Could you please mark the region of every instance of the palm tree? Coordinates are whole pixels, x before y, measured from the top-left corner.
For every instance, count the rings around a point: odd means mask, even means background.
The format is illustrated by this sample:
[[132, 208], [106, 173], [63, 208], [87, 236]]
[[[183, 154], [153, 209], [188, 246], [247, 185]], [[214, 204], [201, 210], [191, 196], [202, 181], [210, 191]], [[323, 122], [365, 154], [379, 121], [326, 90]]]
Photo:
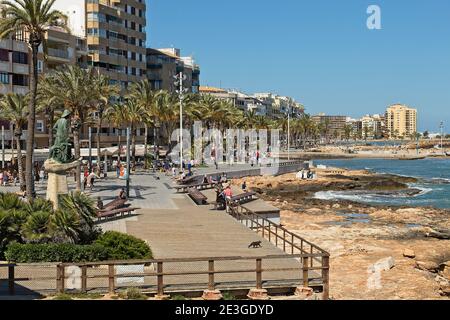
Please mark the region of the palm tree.
[[47, 29], [53, 25], [58, 25], [66, 28], [67, 17], [60, 12], [52, 9], [55, 0], [4, 0], [0, 2], [2, 9], [0, 23], [0, 38], [6, 38], [12, 35], [18, 30], [24, 31], [28, 37], [28, 43], [32, 53], [31, 65], [32, 75], [30, 78], [30, 94], [27, 126], [26, 161], [26, 195], [30, 199], [35, 196], [33, 173], [33, 162], [35, 122], [36, 110], [36, 102], [38, 79], [37, 57], [39, 48], [42, 44], [45, 48], [45, 34]]
[[5, 119], [9, 120], [14, 126], [14, 136], [16, 141], [17, 153], [18, 172], [20, 184], [20, 190], [24, 192], [25, 186], [25, 178], [23, 169], [22, 156], [21, 142], [20, 140], [23, 133], [23, 128], [27, 122], [28, 111], [26, 98], [25, 96], [13, 93], [9, 93], [0, 99], [0, 116]]
[[137, 100], [130, 96], [121, 107], [122, 109], [121, 113], [122, 113], [124, 117], [122, 120], [122, 122], [127, 124], [131, 131], [131, 141], [132, 147], [131, 145], [132, 160], [133, 164], [132, 167], [135, 168], [136, 162], [136, 142], [137, 128], [140, 123], [142, 123], [143, 117], [145, 117], [145, 110], [143, 106]]
[[[42, 84], [45, 84], [45, 91], [53, 96], [56, 102], [72, 113], [72, 123], [75, 154], [75, 158], [79, 160], [81, 152], [80, 149], [80, 136], [82, 125], [85, 124], [92, 110], [95, 110], [95, 106], [97, 99], [96, 95], [91, 92], [95, 82], [93, 69], [83, 69], [77, 66], [69, 66], [65, 68], [57, 70], [47, 75], [48, 79]], [[81, 166], [79, 163], [76, 169], [76, 189], [81, 191], [81, 183], [80, 179], [81, 173]]]
[[350, 140], [351, 134], [353, 130], [353, 128], [351, 124], [346, 124], [344, 127], [344, 136], [347, 142]]
[[[144, 157], [148, 156], [147, 155], [148, 137], [148, 127], [151, 126], [155, 127], [157, 120], [156, 100], [158, 96], [162, 92], [157, 92], [153, 91], [150, 83], [147, 79], [139, 82], [132, 85], [130, 89], [130, 97], [136, 99], [137, 103], [141, 105], [145, 113], [142, 116], [143, 123], [145, 127]], [[156, 147], [156, 132], [154, 132], [154, 144]], [[147, 161], [144, 161], [144, 168], [147, 169]]]
[[96, 114], [96, 120], [97, 118], [96, 127], [97, 161], [98, 174], [99, 174], [101, 159], [100, 141], [101, 139], [101, 130], [103, 121], [105, 118], [105, 113], [111, 101], [111, 99], [116, 97], [120, 92], [120, 88], [114, 85], [110, 85], [110, 79], [107, 77], [99, 73], [98, 73], [93, 76], [92, 82], [93, 86], [91, 91], [94, 97], [94, 110]]

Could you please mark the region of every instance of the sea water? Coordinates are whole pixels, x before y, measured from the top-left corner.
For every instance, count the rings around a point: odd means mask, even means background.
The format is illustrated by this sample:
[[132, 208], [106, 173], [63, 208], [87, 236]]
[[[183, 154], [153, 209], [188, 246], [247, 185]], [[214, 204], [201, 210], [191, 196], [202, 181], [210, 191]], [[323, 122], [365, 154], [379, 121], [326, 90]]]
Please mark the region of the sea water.
[[415, 188], [421, 190], [419, 194], [412, 196], [394, 194], [392, 195], [378, 195], [374, 193], [357, 193], [350, 191], [325, 191], [316, 193], [315, 197], [323, 200], [339, 199], [348, 200], [373, 204], [415, 206], [430, 206], [438, 208], [450, 208], [450, 159], [445, 159], [429, 158], [431, 159], [414, 160], [368, 159], [323, 160], [318, 160], [314, 161], [314, 165], [325, 165], [329, 167], [334, 167], [361, 170], [368, 170], [375, 173], [385, 173], [418, 178], [420, 182], [408, 184], [411, 188]]

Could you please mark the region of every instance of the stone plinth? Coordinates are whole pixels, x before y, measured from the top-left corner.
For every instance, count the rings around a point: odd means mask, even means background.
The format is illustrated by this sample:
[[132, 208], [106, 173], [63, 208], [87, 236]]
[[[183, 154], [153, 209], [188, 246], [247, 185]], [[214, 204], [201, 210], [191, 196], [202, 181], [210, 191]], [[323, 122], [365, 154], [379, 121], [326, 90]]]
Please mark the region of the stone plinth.
[[77, 167], [80, 162], [79, 160], [69, 163], [63, 164], [59, 163], [52, 159], [45, 160], [44, 167], [48, 173], [48, 177], [47, 192], [46, 199], [51, 201], [55, 210], [59, 209], [59, 195], [65, 195], [69, 193], [67, 179], [67, 172], [72, 169]]
[[297, 287], [295, 291], [295, 295], [299, 297], [304, 299], [308, 299], [313, 296], [314, 292], [312, 288], [308, 287]]
[[269, 300], [269, 297], [266, 289], [251, 289], [248, 294], [247, 297], [251, 300]]
[[221, 300], [223, 297], [220, 291], [218, 290], [205, 290], [203, 293], [202, 298], [205, 300]]

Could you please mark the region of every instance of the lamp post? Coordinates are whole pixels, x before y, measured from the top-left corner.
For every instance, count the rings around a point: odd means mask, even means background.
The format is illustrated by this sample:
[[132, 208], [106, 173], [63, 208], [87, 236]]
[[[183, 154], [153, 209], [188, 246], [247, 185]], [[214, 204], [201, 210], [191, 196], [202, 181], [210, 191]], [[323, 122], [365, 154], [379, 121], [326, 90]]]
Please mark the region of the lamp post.
[[187, 88], [184, 88], [183, 83], [187, 78], [183, 73], [184, 72], [181, 72], [173, 77], [177, 80], [173, 83], [179, 88], [175, 91], [178, 93], [179, 97], [179, 103], [180, 111], [179, 109], [180, 119], [180, 133], [179, 138], [180, 144], [179, 142], [180, 148], [180, 172], [183, 172], [183, 104], [184, 94], [188, 92]]
[[441, 140], [441, 149], [443, 152], [443, 135], [444, 123], [442, 120], [440, 124], [441, 136], [440, 134]]
[[287, 143], [288, 159], [289, 161], [290, 159], [290, 105], [288, 108], [288, 128]]
[[92, 128], [90, 127], [89, 126], [88, 131], [89, 147], [88, 164], [89, 170], [89, 174], [92, 170]]
[[1, 142], [2, 144], [2, 169], [6, 168], [5, 167], [5, 137], [4, 126], [2, 126], [1, 136], [2, 140]]
[[129, 198], [130, 190], [130, 131], [131, 131], [130, 127], [127, 127], [127, 142], [126, 140], [127, 148], [126, 146], [127, 150], [126, 159], [127, 163], [126, 182], [126, 192], [127, 198]]

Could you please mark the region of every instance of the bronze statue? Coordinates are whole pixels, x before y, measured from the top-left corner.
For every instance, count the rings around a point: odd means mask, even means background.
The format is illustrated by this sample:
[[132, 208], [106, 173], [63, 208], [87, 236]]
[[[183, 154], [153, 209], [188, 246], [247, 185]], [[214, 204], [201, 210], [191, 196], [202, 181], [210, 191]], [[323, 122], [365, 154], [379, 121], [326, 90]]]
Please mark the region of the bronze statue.
[[53, 128], [53, 131], [55, 135], [55, 141], [53, 145], [50, 149], [49, 158], [54, 160], [60, 163], [69, 163], [75, 160], [74, 159], [72, 153], [72, 145], [69, 140], [70, 130], [70, 111], [65, 110], [62, 115], [60, 119], [56, 122]]

